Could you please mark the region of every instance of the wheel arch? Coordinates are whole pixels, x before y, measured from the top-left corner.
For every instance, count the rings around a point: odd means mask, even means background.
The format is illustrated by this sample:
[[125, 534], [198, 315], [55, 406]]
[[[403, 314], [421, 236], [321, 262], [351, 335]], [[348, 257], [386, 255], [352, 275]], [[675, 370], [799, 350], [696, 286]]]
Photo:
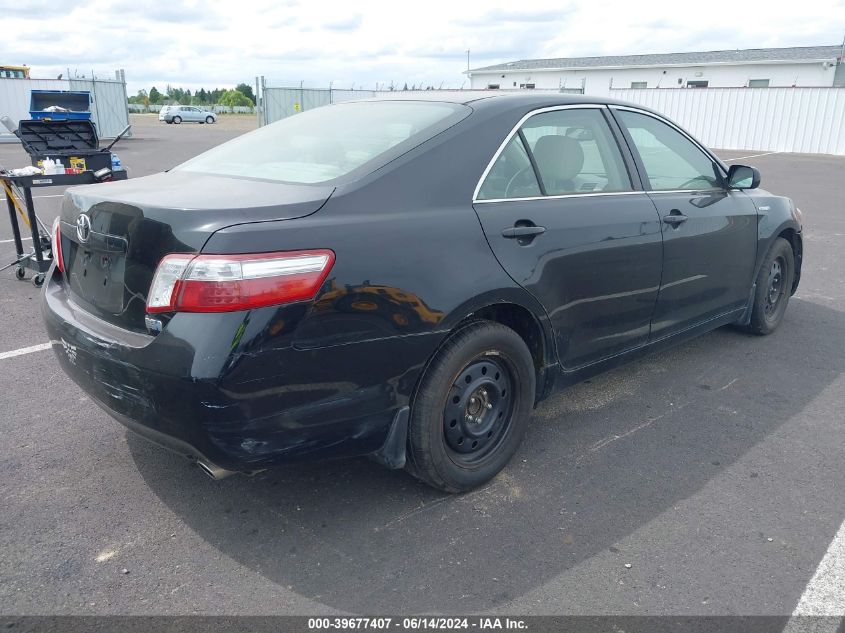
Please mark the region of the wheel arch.
[[534, 361], [536, 382], [535, 405], [546, 397], [552, 390], [558, 362], [555, 341], [550, 322], [544, 308], [532, 296], [522, 289], [506, 289], [495, 300], [489, 293], [475, 299], [450, 313], [440, 324], [444, 326], [444, 336], [435, 350], [431, 353], [417, 379], [409, 401], [412, 406], [423, 379], [431, 363], [447, 340], [461, 329], [479, 321], [490, 321], [499, 323], [513, 330], [522, 338], [529, 350]]

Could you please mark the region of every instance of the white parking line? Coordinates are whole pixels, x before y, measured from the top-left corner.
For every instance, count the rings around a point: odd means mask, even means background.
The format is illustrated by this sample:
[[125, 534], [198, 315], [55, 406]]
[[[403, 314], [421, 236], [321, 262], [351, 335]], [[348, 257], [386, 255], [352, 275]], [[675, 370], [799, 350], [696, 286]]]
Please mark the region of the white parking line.
[[45, 343], [10, 351], [0, 353], [0, 360], [6, 359], [49, 349], [52, 347], [52, 343]]
[[[3, 240], [0, 240], [0, 244], [10, 243], [14, 243], [14, 239], [7, 239]], [[29, 240], [33, 239], [30, 237], [21, 237], [22, 241]]]
[[774, 152], [770, 152], [758, 154], [739, 157], [727, 159], [724, 159], [724, 162], [727, 162], [752, 158], [781, 153], [782, 152], [776, 151]]
[[844, 520], [803, 593], [783, 633], [794, 633], [800, 631], [811, 631], [815, 633], [829, 632], [834, 633], [839, 630], [840, 618], [845, 618], [845, 522]]
[[843, 522], [820, 563], [814, 575], [808, 584], [795, 610], [794, 615], [805, 615], [845, 616], [845, 520]]

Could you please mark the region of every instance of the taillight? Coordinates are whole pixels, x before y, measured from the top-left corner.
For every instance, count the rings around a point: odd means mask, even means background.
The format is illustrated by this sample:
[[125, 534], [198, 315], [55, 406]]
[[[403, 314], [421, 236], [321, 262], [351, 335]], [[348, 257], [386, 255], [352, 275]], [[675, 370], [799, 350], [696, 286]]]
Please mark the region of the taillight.
[[335, 258], [332, 250], [316, 250], [253, 254], [225, 255], [200, 255], [174, 254], [165, 256], [157, 267], [147, 299], [147, 312], [223, 312], [244, 310], [311, 299], [315, 296], [331, 270]]
[[65, 268], [63, 258], [61, 246], [61, 239], [60, 218], [57, 217], [54, 221], [52, 228], [52, 241], [51, 248], [52, 256], [56, 264], [57, 269], [61, 272], [64, 272]]

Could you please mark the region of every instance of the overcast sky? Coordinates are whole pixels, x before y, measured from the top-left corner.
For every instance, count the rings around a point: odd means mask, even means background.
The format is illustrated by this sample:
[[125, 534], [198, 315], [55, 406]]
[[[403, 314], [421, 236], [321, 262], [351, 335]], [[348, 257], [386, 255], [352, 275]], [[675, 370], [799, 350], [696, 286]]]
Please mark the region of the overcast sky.
[[256, 75], [264, 75], [272, 85], [293, 85], [304, 79], [306, 86], [370, 87], [391, 83], [460, 87], [465, 80], [468, 48], [472, 68], [524, 58], [577, 56], [840, 44], [845, 34], [845, 0], [736, 0], [730, 1], [648, 0], [563, 2], [539, 0], [482, 1], [440, 0], [347, 1], [291, 0], [154, 0], [103, 0], [93, 3], [67, 3], [60, 0], [0, 0], [0, 63], [28, 64], [34, 77], [53, 77], [66, 72], [113, 77], [114, 68], [125, 68], [130, 94], [154, 85], [161, 90], [168, 84], [194, 89], [232, 86], [242, 81], [252, 84]]

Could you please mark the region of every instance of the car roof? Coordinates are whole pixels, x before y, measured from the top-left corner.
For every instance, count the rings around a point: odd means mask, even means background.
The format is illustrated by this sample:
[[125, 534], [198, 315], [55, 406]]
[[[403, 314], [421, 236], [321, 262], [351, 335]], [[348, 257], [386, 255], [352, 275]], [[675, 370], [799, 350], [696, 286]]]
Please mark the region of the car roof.
[[495, 90], [434, 90], [430, 91], [397, 91], [393, 93], [386, 93], [365, 101], [383, 101], [387, 100], [414, 101], [435, 101], [467, 105], [471, 103], [475, 105], [482, 102], [485, 107], [508, 109], [515, 107], [539, 107], [559, 105], [597, 104], [634, 105], [626, 102], [609, 98], [578, 94], [551, 92], [538, 92], [528, 91], [510, 92]]

